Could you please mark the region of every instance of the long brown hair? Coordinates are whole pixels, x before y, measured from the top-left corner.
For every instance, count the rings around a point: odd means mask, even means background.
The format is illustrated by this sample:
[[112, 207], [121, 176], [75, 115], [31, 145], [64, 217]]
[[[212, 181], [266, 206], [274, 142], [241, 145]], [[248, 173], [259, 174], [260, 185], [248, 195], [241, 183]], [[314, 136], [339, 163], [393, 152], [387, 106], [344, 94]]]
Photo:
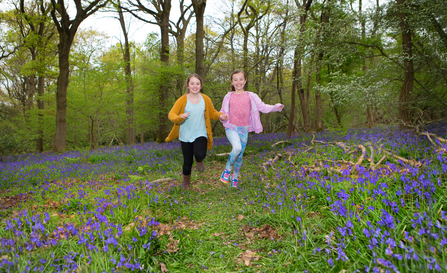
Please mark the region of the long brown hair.
[[[236, 70], [234, 71], [233, 71], [230, 78], [230, 82], [232, 82], [233, 78], [234, 73], [235, 74], [242, 73], [244, 76], [245, 80], [247, 80], [247, 76], [245, 72], [242, 70]], [[236, 91], [234, 86], [233, 85], [232, 83], [231, 85], [231, 91]]]
[[192, 74], [187, 78], [186, 83], [186, 91], [187, 89], [186, 93], [189, 93], [190, 92], [188, 88], [187, 88], [189, 84], [191, 78], [196, 78], [200, 81], [201, 87], [200, 92], [203, 93], [203, 81], [199, 74], [194, 73]]

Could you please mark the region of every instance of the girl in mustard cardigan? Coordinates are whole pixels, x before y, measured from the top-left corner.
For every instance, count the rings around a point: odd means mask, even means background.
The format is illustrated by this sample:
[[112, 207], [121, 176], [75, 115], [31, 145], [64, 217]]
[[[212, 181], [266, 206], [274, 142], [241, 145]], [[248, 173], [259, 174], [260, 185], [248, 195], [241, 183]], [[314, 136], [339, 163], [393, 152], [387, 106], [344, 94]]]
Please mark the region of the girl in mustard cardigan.
[[212, 149], [213, 142], [212, 135], [212, 131], [210, 119], [225, 121], [229, 118], [227, 115], [217, 111], [214, 107], [210, 98], [202, 93], [203, 82], [201, 78], [198, 74], [191, 74], [186, 80], [187, 93], [179, 98], [175, 103], [168, 115], [169, 119], [175, 124], [166, 140], [168, 142], [179, 138], [184, 159], [183, 168], [183, 184], [185, 189], [190, 190], [191, 171], [193, 163], [193, 159], [195, 156], [197, 170], [202, 173], [205, 169], [204, 160], [206, 156], [207, 148]]

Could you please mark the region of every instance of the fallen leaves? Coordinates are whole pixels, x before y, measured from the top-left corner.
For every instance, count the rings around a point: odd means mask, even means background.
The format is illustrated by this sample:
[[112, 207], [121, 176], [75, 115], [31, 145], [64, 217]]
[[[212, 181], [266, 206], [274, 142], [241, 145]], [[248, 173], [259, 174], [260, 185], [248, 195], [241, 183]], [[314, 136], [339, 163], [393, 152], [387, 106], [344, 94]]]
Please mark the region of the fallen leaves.
[[164, 263], [160, 263], [160, 268], [162, 273], [166, 272], [170, 272], [169, 271]]
[[161, 235], [170, 234], [171, 231], [179, 229], [186, 230], [184, 229], [197, 230], [200, 228], [200, 224], [199, 224], [193, 221], [195, 220], [188, 220], [186, 216], [182, 216], [182, 220], [174, 222], [170, 221], [172, 222], [166, 224], [160, 223], [156, 228], [158, 231], [158, 233], [161, 237]]
[[24, 193], [26, 194], [19, 194], [11, 196], [6, 196], [0, 197], [0, 209], [6, 209], [10, 208], [17, 207], [22, 203], [26, 202], [27, 201], [31, 198], [31, 195], [28, 193]]
[[167, 251], [170, 253], [176, 253], [179, 249], [178, 245], [180, 241], [181, 240], [174, 240], [171, 235], [169, 238], [169, 243], [165, 246], [167, 247]]
[[271, 226], [267, 224], [262, 227], [263, 228], [258, 228], [246, 225], [243, 227], [243, 231], [246, 237], [249, 238], [253, 238], [257, 235], [259, 238], [274, 239], [275, 239], [280, 237], [275, 229]]
[[244, 253], [240, 253], [238, 257], [239, 258], [239, 262], [243, 262], [245, 265], [246, 266], [251, 266], [251, 262], [259, 260], [259, 256], [257, 253], [250, 250], [246, 250]]

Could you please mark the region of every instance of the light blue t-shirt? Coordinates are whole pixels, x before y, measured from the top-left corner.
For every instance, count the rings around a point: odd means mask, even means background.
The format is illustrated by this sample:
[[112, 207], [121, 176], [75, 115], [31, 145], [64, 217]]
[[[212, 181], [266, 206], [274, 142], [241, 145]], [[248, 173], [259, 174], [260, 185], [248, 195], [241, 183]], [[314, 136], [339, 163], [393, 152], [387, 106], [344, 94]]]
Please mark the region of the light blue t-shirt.
[[205, 103], [202, 95], [200, 102], [196, 104], [192, 104], [188, 99], [184, 110], [184, 114], [185, 113], [189, 112], [190, 114], [180, 126], [179, 140], [183, 142], [193, 142], [199, 137], [207, 137], [206, 125], [204, 115], [205, 107]]

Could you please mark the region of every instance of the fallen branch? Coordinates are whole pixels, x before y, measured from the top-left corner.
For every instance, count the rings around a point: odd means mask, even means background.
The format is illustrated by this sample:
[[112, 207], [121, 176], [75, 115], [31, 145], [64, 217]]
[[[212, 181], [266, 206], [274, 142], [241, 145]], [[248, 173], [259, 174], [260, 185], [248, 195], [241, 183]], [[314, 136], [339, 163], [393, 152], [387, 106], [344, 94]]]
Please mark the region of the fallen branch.
[[172, 178], [161, 178], [163, 179], [158, 179], [151, 182], [153, 183], [158, 183], [171, 181], [175, 180]]
[[425, 134], [429, 140], [434, 146], [438, 146], [431, 138], [429, 133], [427, 132], [425, 132]]
[[386, 155], [382, 156], [382, 157], [377, 163], [376, 165], [375, 163], [375, 167], [378, 167], [387, 157], [387, 155]]
[[394, 154], [387, 150], [384, 150], [385, 153], [407, 164], [410, 164], [411, 166], [418, 167], [422, 166], [422, 163], [416, 161], [412, 159], [407, 159], [400, 156]]
[[289, 141], [280, 141], [278, 142], [277, 142], [271, 145], [272, 148], [280, 144], [286, 143], [291, 144], [291, 142]]
[[357, 162], [356, 161], [356, 165], [361, 165], [364, 159], [366, 152], [366, 148], [362, 145], [358, 145], [358, 148], [360, 148], [362, 152], [362, 153]]
[[273, 166], [274, 163], [282, 157], [282, 154], [277, 154], [271, 161], [269, 160], [266, 162], [262, 164], [263, 171], [265, 172], [267, 171], [267, 167], [270, 165], [273, 170], [276, 170]]
[[335, 161], [326, 159], [324, 161], [335, 163], [339, 163], [346, 164], [354, 166], [356, 163], [350, 162], [352, 161], [342, 160], [344, 159]]
[[420, 127], [419, 125], [415, 125], [415, 126], [404, 123], [405, 126], [413, 129], [418, 135], [422, 135], [427, 137], [431, 143], [435, 146], [439, 146], [432, 140], [432, 137], [443, 143], [447, 143], [447, 139], [442, 138], [433, 133], [426, 132], [422, 132], [420, 131]]
[[343, 148], [344, 152], [347, 153], [349, 152], [349, 150], [346, 145], [345, 143], [341, 142], [335, 142], [335, 144], [339, 147]]
[[218, 154], [214, 154], [214, 156], [227, 156], [231, 154], [229, 153], [222, 153]]
[[304, 151], [302, 152], [305, 153], [306, 153], [315, 148], [313, 146], [308, 148]]
[[368, 143], [368, 147], [369, 147], [371, 152], [370, 159], [371, 159], [370, 164], [370, 169], [375, 170], [374, 159], [374, 149], [371, 143]]
[[296, 169], [296, 166], [292, 160], [291, 156], [292, 158], [292, 153], [290, 152], [285, 153], [289, 155], [288, 160]]

